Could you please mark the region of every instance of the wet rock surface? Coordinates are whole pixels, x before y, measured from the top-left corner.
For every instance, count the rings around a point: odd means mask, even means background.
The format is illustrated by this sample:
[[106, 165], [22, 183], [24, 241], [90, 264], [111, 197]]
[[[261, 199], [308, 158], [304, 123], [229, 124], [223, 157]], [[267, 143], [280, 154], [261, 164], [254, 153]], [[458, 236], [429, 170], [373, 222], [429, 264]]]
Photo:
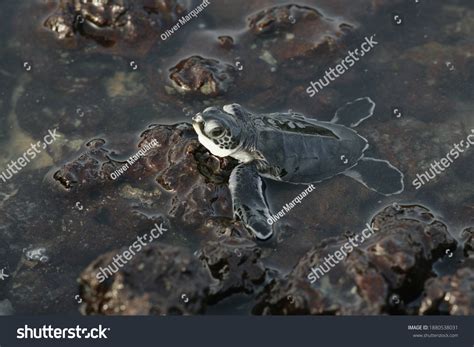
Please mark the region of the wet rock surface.
[[[4, 196], [4, 209], [1, 216], [5, 230], [2, 229], [1, 256], [8, 261], [9, 278], [6, 286], [0, 286], [0, 295], [5, 292], [17, 312], [63, 312], [75, 308], [76, 279], [84, 267], [100, 255], [132, 243], [136, 237], [150, 231], [155, 223], [164, 222], [170, 225], [170, 232], [162, 240], [189, 248], [197, 240], [213, 240], [222, 235], [248, 237], [249, 233], [238, 223], [232, 222], [229, 191], [225, 185], [214, 183], [227, 180], [233, 163], [222, 161], [202, 151], [196, 140], [196, 136], [188, 124], [174, 126], [155, 126], [145, 131], [136, 148], [127, 148], [126, 153], [111, 149], [109, 143], [102, 139], [91, 140], [85, 145], [84, 153], [50, 173], [44, 172], [45, 180], [40, 176], [32, 176], [31, 185], [41, 185], [49, 197], [41, 205], [47, 210], [38, 218], [31, 218], [28, 214], [39, 206], [30, 202], [39, 197], [26, 193], [32, 186], [24, 186]], [[128, 157], [154, 140], [157, 144], [114, 181], [111, 174], [123, 166]], [[65, 285], [57, 287], [57, 281], [63, 281]], [[11, 200], [17, 194], [24, 198]], [[33, 279], [41, 274], [41, 281]], [[48, 289], [48, 296], [41, 291]], [[68, 257], [67, 263], [61, 260]], [[17, 233], [13, 233], [13, 225]], [[4, 231], [11, 230], [11, 234]]]
[[456, 242], [449, 234], [445, 225], [434, 218], [430, 211], [420, 206], [387, 207], [375, 216], [371, 225], [375, 233], [351, 253], [349, 253], [346, 260], [332, 268], [326, 263], [322, 272], [324, 276], [310, 283], [308, 275], [311, 271], [326, 262], [325, 257], [342, 249], [348, 239], [338, 239], [328, 240], [304, 256], [286, 278], [271, 283], [255, 308], [255, 313], [270, 314], [333, 314], [340, 315], [363, 314], [376, 314], [405, 312], [407, 306], [421, 294], [424, 282], [431, 276], [433, 263], [443, 255], [445, 250], [456, 246]]
[[190, 227], [203, 226], [215, 217], [232, 217], [232, 210], [229, 191], [226, 185], [220, 184], [227, 182], [231, 172], [236, 163], [232, 160], [216, 158], [203, 149], [197, 140], [194, 130], [189, 124], [182, 124], [176, 128], [159, 126], [144, 133], [144, 141], [151, 139], [157, 139], [160, 144], [160, 151], [152, 158], [145, 161], [145, 171], [157, 172], [156, 181], [170, 196], [169, 210], [167, 212], [170, 217], [179, 219], [180, 223]]
[[445, 276], [427, 281], [425, 291], [425, 296], [423, 299], [420, 310], [420, 314], [429, 315], [472, 315], [474, 312], [474, 270], [470, 266], [457, 270], [455, 274], [449, 276]]
[[464, 247], [463, 252], [465, 257], [474, 258], [474, 227], [464, 229], [461, 235], [465, 240], [464, 243]]
[[137, 1], [121, 0], [86, 2], [78, 0], [61, 0], [55, 13], [46, 19], [44, 26], [56, 34], [57, 38], [61, 40], [71, 40], [70, 44], [75, 46], [79, 45], [78, 37], [88, 38], [105, 47], [113, 47], [116, 51], [127, 54], [132, 53], [129, 49], [133, 49], [133, 54], [137, 55], [146, 53], [159, 37], [160, 33], [176, 22], [181, 16], [185, 14], [190, 2], [173, 0], [157, 1], [151, 1], [141, 0]]
[[206, 266], [212, 276], [218, 283], [211, 288], [212, 300], [216, 301], [233, 294], [242, 292], [248, 294], [252, 294], [254, 290], [264, 283], [266, 271], [265, 267], [261, 261], [262, 251], [255, 243], [248, 239], [246, 239], [231, 237], [233, 238], [223, 238], [217, 241], [211, 241], [206, 244], [200, 252], [199, 258]]
[[102, 256], [91, 264], [80, 276], [81, 293], [84, 300], [81, 310], [86, 314], [123, 315], [144, 315], [195, 314], [204, 311], [210, 283], [210, 278], [198, 260], [183, 249], [159, 244], [154, 244], [146, 247], [116, 272], [113, 276], [100, 283], [96, 276], [102, 269], [110, 266], [114, 261], [114, 256], [128, 249], [111, 252]]
[[[249, 90], [253, 96], [246, 104], [259, 109], [264, 105], [280, 107], [289, 99], [298, 100], [297, 95], [305, 95], [305, 88], [300, 85], [309, 83], [308, 72], [316, 75], [324, 72], [327, 66], [334, 65], [338, 56], [343, 54], [347, 47], [345, 42], [355, 25], [343, 15], [337, 18], [329, 17], [321, 12], [318, 7], [290, 4], [286, 5], [269, 6], [247, 17], [247, 30], [238, 37], [237, 46], [234, 54], [243, 65], [242, 75], [239, 82], [241, 90]], [[290, 81], [296, 84], [294, 88], [283, 88]], [[255, 85], [253, 77], [259, 75], [260, 84]], [[253, 47], [250, 52], [239, 47]], [[314, 115], [316, 109], [312, 108], [310, 115]]]
[[319, 11], [316, 8], [290, 4], [270, 8], [263, 10], [248, 18], [250, 32], [263, 40], [261, 43], [263, 48], [267, 51], [267, 60], [271, 60], [270, 55], [278, 62], [296, 58], [310, 58], [313, 54], [318, 56], [318, 59], [325, 59], [330, 57], [331, 53], [341, 47], [341, 37], [353, 27], [350, 24], [334, 18], [327, 18]]
[[[117, 181], [125, 183], [149, 180], [148, 184], [154, 187], [151, 191], [162, 191], [157, 194], [159, 199], [141, 201], [141, 195], [135, 196], [146, 208], [168, 215], [173, 221], [188, 228], [200, 227], [201, 233], [215, 229], [212, 222], [213, 218], [232, 217], [232, 209], [230, 199], [230, 194], [226, 185], [222, 184], [227, 182], [231, 172], [236, 163], [232, 160], [218, 158], [209, 154], [198, 142], [196, 134], [189, 124], [181, 124], [174, 126], [154, 126], [142, 133], [138, 148], [146, 146], [155, 141], [158, 145], [150, 150], [146, 154], [131, 165], [124, 160], [113, 159], [114, 151], [104, 148], [105, 142], [99, 139], [88, 143], [90, 150], [62, 168], [54, 174], [54, 179], [63, 187], [68, 190], [77, 185], [76, 191], [83, 188], [88, 190], [99, 185], [107, 186], [111, 196], [118, 196], [112, 174], [119, 173]], [[127, 165], [126, 170], [119, 170]]]
[[209, 59], [198, 56], [193, 56], [180, 62], [171, 69], [170, 78], [177, 91], [184, 93], [200, 94], [206, 96], [216, 96], [225, 93], [233, 83], [236, 73], [236, 69], [231, 65], [223, 63], [213, 59]]

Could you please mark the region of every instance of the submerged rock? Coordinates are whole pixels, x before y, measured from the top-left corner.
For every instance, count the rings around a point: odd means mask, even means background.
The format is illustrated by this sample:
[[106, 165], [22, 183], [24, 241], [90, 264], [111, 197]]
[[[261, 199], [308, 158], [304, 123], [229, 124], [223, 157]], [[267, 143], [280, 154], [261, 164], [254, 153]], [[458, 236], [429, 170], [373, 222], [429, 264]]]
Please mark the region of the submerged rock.
[[219, 62], [218, 60], [205, 58], [198, 56], [193, 56], [179, 62], [176, 66], [171, 69], [170, 79], [175, 89], [181, 93], [187, 93], [200, 94], [206, 96], [216, 96], [225, 93], [230, 87], [234, 81], [236, 73], [236, 69], [231, 65]]
[[68, 40], [71, 45], [75, 46], [79, 44], [79, 36], [91, 39], [100, 45], [106, 47], [111, 47], [126, 54], [135, 53], [143, 54], [152, 46], [159, 36], [168, 26], [172, 25], [184, 14], [189, 5], [189, 1], [173, 0], [154, 1], [140, 0], [136, 1], [124, 0], [89, 1], [73, 0], [61, 0], [56, 11], [46, 19], [44, 26], [55, 33], [59, 40]]
[[474, 269], [467, 267], [457, 270], [455, 274], [428, 280], [425, 286], [425, 296], [423, 299], [420, 310], [420, 314], [449, 315], [474, 315]]
[[199, 257], [207, 267], [212, 277], [216, 280], [217, 284], [212, 287], [211, 294], [214, 300], [219, 300], [235, 293], [253, 293], [256, 287], [264, 283], [266, 271], [264, 266], [261, 261], [262, 250], [254, 242], [248, 239], [238, 238], [224, 238], [217, 241], [211, 241], [206, 244], [201, 251]]
[[[443, 255], [446, 249], [455, 247], [456, 243], [447, 231], [447, 227], [433, 216], [428, 209], [420, 206], [397, 206], [384, 209], [375, 216], [371, 224], [375, 234], [356, 247], [338, 264], [330, 268], [324, 257], [334, 254], [339, 257], [343, 248], [349, 252], [345, 245], [350, 239], [329, 239], [305, 255], [285, 279], [273, 281], [256, 306], [255, 312], [266, 314], [335, 314], [340, 315], [363, 314], [376, 314], [402, 312], [406, 306], [420, 295], [425, 281], [431, 276], [433, 263]], [[309, 273], [318, 266], [322, 268], [327, 267], [328, 271], [322, 270], [327, 274], [310, 283]]]
[[89, 141], [86, 145], [87, 151], [71, 162], [66, 164], [59, 170], [54, 173], [53, 177], [65, 190], [78, 189], [84, 186], [103, 183], [110, 179], [105, 168], [108, 167], [118, 167], [120, 163], [112, 161], [108, 156], [111, 152], [103, 147], [105, 144], [105, 140], [99, 139]]
[[325, 29], [329, 28], [329, 22], [320, 11], [314, 8], [306, 6], [302, 6], [294, 4], [289, 4], [287, 5], [281, 5], [262, 10], [248, 18], [249, 23], [249, 27], [256, 35], [265, 34], [279, 34], [286, 31], [291, 31], [291, 27], [299, 21], [304, 20], [313, 21], [322, 27], [326, 26]]
[[185, 249], [157, 244], [147, 246], [131, 258], [131, 260], [122, 267], [116, 267], [118, 271], [100, 283], [98, 274], [106, 273], [104, 269], [113, 264], [115, 256], [128, 250], [128, 248], [110, 252], [100, 257], [90, 265], [80, 276], [81, 291], [84, 302], [80, 310], [86, 314], [126, 315], [194, 314], [204, 311], [208, 292], [211, 279], [198, 260], [188, 253]]
[[209, 226], [210, 219], [216, 219], [215, 223], [222, 224], [219, 218], [226, 217], [232, 220], [232, 210], [230, 193], [226, 184], [233, 168], [236, 164], [235, 160], [218, 158], [208, 153], [199, 143], [192, 127], [186, 123], [175, 127], [165, 126], [157, 126], [143, 133], [144, 142], [155, 138], [160, 144], [159, 150], [155, 155], [144, 160], [144, 171], [156, 173], [156, 181], [169, 195], [169, 209], [166, 213], [181, 225], [192, 227], [194, 231], [198, 230], [209, 237], [209, 233], [217, 228]]
[[[248, 16], [247, 25], [239, 35], [235, 35], [235, 43], [230, 51], [221, 49], [220, 56], [235, 63], [239, 73], [237, 88], [231, 89], [233, 99], [258, 111], [281, 110], [281, 107], [291, 108], [297, 105], [304, 108], [307, 104], [306, 84], [329, 67], [334, 65], [344, 54], [346, 50], [346, 41], [356, 24], [346, 18], [345, 13], [336, 12], [339, 16], [329, 17], [319, 7], [291, 4], [274, 6], [262, 1], [264, 8], [256, 11]], [[315, 107], [319, 114], [320, 105], [311, 104], [309, 110], [315, 114]], [[255, 76], [258, 76], [258, 83], [255, 83]]]
[[474, 260], [474, 227], [470, 227], [470, 228], [465, 229], [462, 234], [463, 238], [465, 239], [464, 246], [464, 256], [466, 257], [473, 258]]
[[[338, 18], [330, 18], [325, 16], [322, 12], [315, 8], [292, 4], [287, 5], [280, 5], [263, 10], [248, 18], [250, 32], [260, 37], [262, 41], [262, 48], [267, 52], [268, 56], [267, 60], [271, 65], [270, 54], [274, 58], [276, 63], [296, 58], [309, 58], [313, 55], [318, 56], [319, 61], [327, 59], [335, 51], [341, 47], [341, 39], [346, 33], [352, 29], [353, 25], [346, 22]], [[265, 59], [265, 55], [260, 58]]]
[[232, 210], [230, 193], [226, 184], [233, 168], [236, 164], [235, 160], [213, 156], [200, 145], [193, 129], [189, 124], [180, 124], [172, 126], [154, 126], [144, 132], [138, 147], [146, 146], [152, 142], [158, 145], [131, 165], [122, 159], [118, 160], [115, 152], [105, 147], [105, 141], [99, 139], [89, 142], [87, 146], [89, 150], [75, 160], [66, 164], [54, 174], [54, 178], [59, 185], [66, 189], [82, 195], [93, 187], [98, 186], [107, 191], [107, 196], [122, 199], [118, 194], [124, 191], [117, 188], [130, 182], [143, 182], [143, 187], [151, 192], [159, 189], [163, 194], [153, 194], [158, 198], [148, 203], [149, 197], [142, 201], [138, 200], [137, 205], [153, 209], [152, 213], [161, 213], [170, 217], [180, 228], [190, 229], [213, 240], [216, 231], [226, 233], [228, 229], [232, 230], [229, 234], [240, 235], [248, 235], [247, 231], [239, 226], [229, 228], [228, 223], [232, 221]]

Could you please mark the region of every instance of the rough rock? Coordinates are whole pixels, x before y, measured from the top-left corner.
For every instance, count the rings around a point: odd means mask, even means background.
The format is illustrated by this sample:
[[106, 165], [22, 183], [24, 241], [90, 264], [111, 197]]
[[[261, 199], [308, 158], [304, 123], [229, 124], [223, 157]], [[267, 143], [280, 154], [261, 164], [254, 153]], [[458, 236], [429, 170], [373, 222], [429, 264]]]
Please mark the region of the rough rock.
[[473, 258], [474, 260], [474, 227], [471, 227], [466, 229], [462, 232], [462, 236], [464, 239], [464, 256], [466, 257]]
[[79, 45], [80, 37], [91, 39], [100, 45], [106, 47], [112, 47], [117, 51], [127, 54], [133, 52], [142, 54], [148, 51], [158, 38], [161, 33], [185, 14], [190, 1], [170, 0], [159, 1], [137, 0], [105, 0], [89, 2], [78, 0], [61, 0], [55, 12], [46, 19], [44, 26], [56, 34], [57, 38], [61, 40], [70, 40], [69, 44], [73, 46]]
[[170, 78], [176, 90], [182, 93], [200, 94], [206, 96], [216, 96], [225, 93], [233, 83], [236, 75], [236, 70], [232, 65], [219, 62], [218, 60], [205, 58], [198, 56], [193, 56], [179, 62], [176, 66], [171, 69]]
[[258, 36], [263, 40], [261, 49], [267, 50], [267, 58], [261, 57], [271, 63], [271, 57], [275, 60], [275, 64], [279, 62], [286, 61], [297, 58], [309, 58], [317, 55], [320, 61], [326, 59], [335, 51], [341, 47], [341, 39], [347, 32], [351, 30], [352, 25], [343, 21], [338, 18], [328, 18], [315, 8], [293, 4], [277, 6], [265, 9], [248, 18], [250, 32]]
[[84, 302], [80, 310], [86, 314], [129, 315], [193, 314], [203, 312], [206, 306], [206, 300], [211, 279], [198, 260], [183, 249], [155, 243], [147, 246], [114, 274], [106, 279], [101, 283], [96, 276], [102, 269], [112, 264], [115, 255], [120, 254], [129, 248], [110, 252], [100, 257], [85, 269], [80, 278], [81, 296]]
[[[226, 182], [234, 163], [228, 160], [220, 160], [211, 155], [199, 145], [193, 130], [188, 123], [174, 126], [153, 126], [143, 133], [137, 148], [137, 139], [133, 136], [122, 135], [123, 141], [111, 143], [101, 139], [91, 140], [77, 157], [48, 173], [44, 171], [29, 174], [27, 183], [17, 184], [21, 176], [15, 176], [2, 192], [0, 217], [3, 221], [0, 253], [11, 275], [0, 287], [0, 297], [10, 300], [17, 313], [70, 312], [77, 308], [75, 297], [77, 289], [75, 280], [80, 272], [98, 256], [130, 244], [139, 235], [150, 231], [154, 224], [164, 220], [171, 231], [164, 236], [163, 241], [190, 249], [196, 249], [198, 245], [222, 236], [251, 237], [241, 223], [233, 221], [230, 195]], [[131, 154], [135, 154], [139, 148], [155, 139], [159, 145], [151, 150], [114, 181], [110, 174], [119, 168]], [[32, 250], [40, 250], [49, 260], [41, 262]], [[35, 211], [43, 211], [39, 216]], [[65, 285], [57, 286], [58, 281]], [[42, 291], [47, 288], [47, 295]]]
[[425, 296], [423, 299], [420, 310], [420, 314], [449, 315], [474, 315], [474, 270], [470, 267], [465, 267], [458, 270], [454, 274], [428, 280], [426, 283]]
[[118, 198], [115, 186], [130, 182], [148, 182], [150, 191], [158, 190], [162, 192], [157, 199], [149, 203], [138, 200], [140, 205], [154, 209], [153, 213], [168, 215], [176, 225], [185, 230], [189, 230], [211, 239], [218, 236], [214, 232], [244, 236], [249, 234], [242, 226], [232, 224], [232, 210], [230, 193], [226, 184], [236, 161], [226, 158], [218, 158], [212, 155], [200, 145], [193, 129], [189, 124], [180, 124], [172, 126], [153, 126], [142, 134], [139, 148], [156, 140], [158, 145], [132, 165], [115, 181], [110, 176], [126, 162], [117, 158], [117, 153], [105, 147], [105, 141], [98, 139], [88, 143], [89, 150], [77, 159], [65, 165], [53, 175], [55, 179], [63, 188], [76, 191], [89, 190], [95, 186], [107, 187], [108, 195]]
[[255, 289], [258, 285], [262, 285], [265, 279], [266, 270], [260, 259], [262, 254], [261, 249], [252, 240], [232, 237], [230, 238], [226, 237], [215, 241], [211, 241], [206, 244], [200, 252], [199, 257], [201, 261], [205, 264], [216, 283], [211, 289], [211, 294], [214, 300], [219, 300], [235, 293], [253, 293]]
[[428, 209], [420, 206], [400, 206], [386, 208], [375, 216], [370, 224], [376, 232], [338, 264], [312, 285], [307, 277], [312, 268], [323, 264], [326, 256], [340, 249], [349, 240], [343, 238], [329, 239], [305, 255], [285, 279], [273, 281], [255, 308], [255, 313], [272, 314], [335, 314], [340, 315], [363, 314], [376, 314], [402, 312], [408, 304], [420, 295], [425, 281], [431, 276], [433, 263], [443, 255], [446, 249], [455, 247], [456, 242], [449, 234], [445, 225], [434, 217]]

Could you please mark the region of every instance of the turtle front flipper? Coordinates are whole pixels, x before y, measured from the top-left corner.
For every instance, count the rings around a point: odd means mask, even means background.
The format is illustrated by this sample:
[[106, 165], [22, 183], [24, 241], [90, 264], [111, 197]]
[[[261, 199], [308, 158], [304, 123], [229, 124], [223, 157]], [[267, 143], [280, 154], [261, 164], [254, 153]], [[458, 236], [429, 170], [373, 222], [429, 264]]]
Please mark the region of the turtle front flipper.
[[260, 240], [265, 240], [271, 237], [273, 233], [273, 227], [266, 222], [270, 217], [269, 209], [265, 200], [263, 192], [263, 182], [257, 170], [255, 162], [246, 164], [241, 164], [234, 168], [229, 179], [229, 186], [232, 196], [234, 216], [239, 218], [250, 231]]
[[400, 194], [404, 189], [404, 175], [396, 168], [387, 161], [371, 158], [362, 158], [354, 167], [343, 173], [345, 175], [354, 179], [368, 188], [384, 195]]
[[360, 98], [348, 103], [337, 110], [334, 117], [331, 122], [349, 127], [354, 128], [361, 124], [365, 120], [369, 118], [373, 115], [375, 108], [375, 103], [368, 97], [363, 97], [365, 98]]

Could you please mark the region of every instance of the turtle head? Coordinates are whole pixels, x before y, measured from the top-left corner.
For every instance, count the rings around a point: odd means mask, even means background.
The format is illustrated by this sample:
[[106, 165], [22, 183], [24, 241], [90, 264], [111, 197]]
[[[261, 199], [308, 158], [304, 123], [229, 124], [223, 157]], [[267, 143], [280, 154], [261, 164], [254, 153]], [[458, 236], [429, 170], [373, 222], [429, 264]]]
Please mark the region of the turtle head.
[[243, 138], [242, 130], [244, 123], [244, 118], [246, 111], [236, 104], [224, 106], [222, 110], [216, 107], [210, 107], [199, 113], [193, 119], [193, 127], [198, 135], [199, 142], [204, 146], [213, 154], [220, 157], [224, 157], [229, 156], [239, 150]]

